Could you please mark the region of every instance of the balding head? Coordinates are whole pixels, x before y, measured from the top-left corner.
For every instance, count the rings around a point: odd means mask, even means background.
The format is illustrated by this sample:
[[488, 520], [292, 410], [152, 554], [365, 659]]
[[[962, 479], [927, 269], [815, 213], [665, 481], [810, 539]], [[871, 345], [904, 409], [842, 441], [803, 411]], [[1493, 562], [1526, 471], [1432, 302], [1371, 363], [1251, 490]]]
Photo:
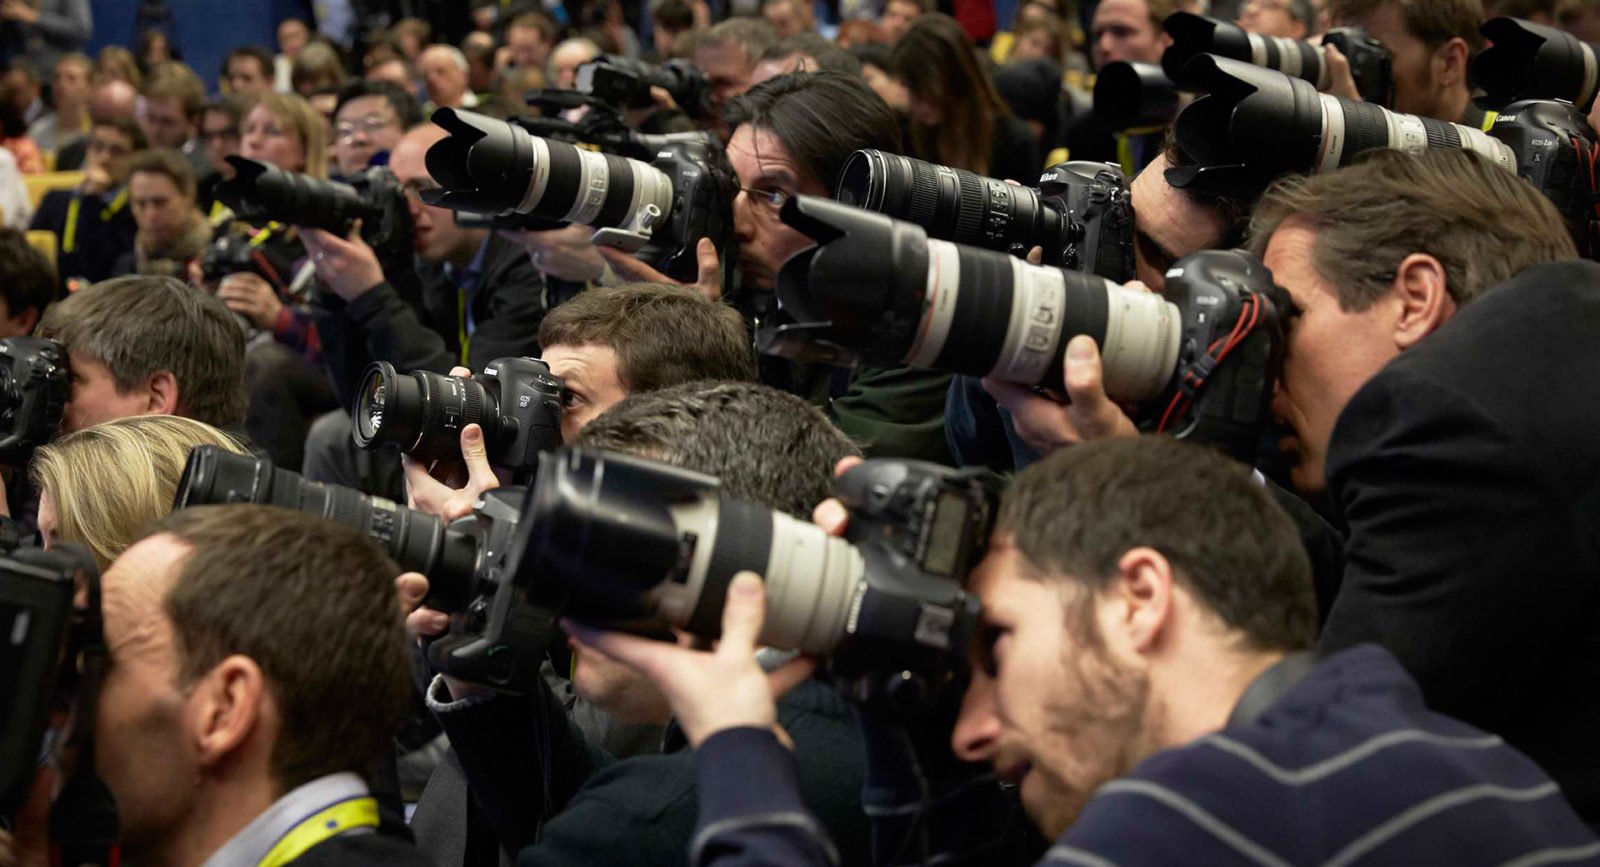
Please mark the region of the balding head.
[[97, 121], [119, 118], [132, 120], [135, 115], [135, 109], [139, 93], [128, 81], [112, 80], [102, 84], [94, 91], [90, 108], [92, 118]]
[[463, 53], [452, 45], [432, 45], [420, 54], [418, 65], [424, 80], [428, 98], [438, 107], [462, 107], [468, 84], [469, 65]]

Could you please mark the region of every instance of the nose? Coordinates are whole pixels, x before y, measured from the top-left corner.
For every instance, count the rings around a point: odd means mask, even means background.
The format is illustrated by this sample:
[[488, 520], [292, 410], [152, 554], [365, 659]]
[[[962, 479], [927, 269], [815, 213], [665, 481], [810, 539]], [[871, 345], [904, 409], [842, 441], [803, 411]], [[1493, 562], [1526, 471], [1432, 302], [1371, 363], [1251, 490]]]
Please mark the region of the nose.
[[994, 680], [980, 670], [975, 670], [971, 681], [963, 698], [959, 716], [952, 734], [952, 748], [955, 755], [963, 761], [972, 762], [989, 761], [994, 755], [999, 739], [1000, 725], [994, 704]]
[[753, 204], [748, 194], [741, 190], [736, 194], [733, 204], [734, 230], [736, 239], [742, 244], [754, 240], [755, 226], [755, 217]]

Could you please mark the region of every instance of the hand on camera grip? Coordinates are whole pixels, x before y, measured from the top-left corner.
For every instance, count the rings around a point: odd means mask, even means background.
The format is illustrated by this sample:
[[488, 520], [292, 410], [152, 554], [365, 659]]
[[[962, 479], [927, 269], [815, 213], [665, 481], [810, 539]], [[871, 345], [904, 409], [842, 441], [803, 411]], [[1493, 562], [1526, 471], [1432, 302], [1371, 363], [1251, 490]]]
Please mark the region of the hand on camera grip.
[[1042, 456], [1060, 447], [1113, 436], [1138, 436], [1138, 430], [1130, 418], [1105, 394], [1101, 358], [1093, 339], [1080, 334], [1069, 343], [1063, 362], [1068, 403], [1062, 404], [1021, 385], [992, 379], [983, 379], [983, 387], [1011, 414], [1014, 427], [1019, 437]]
[[[460, 444], [463, 462], [439, 461], [430, 466], [405, 455], [401, 458], [406, 481], [408, 505], [413, 509], [437, 516], [447, 523], [469, 515], [484, 492], [499, 487], [500, 483], [487, 457], [485, 440], [480, 426], [471, 423], [461, 431]], [[456, 367], [449, 372], [452, 377], [471, 378], [467, 368]]]
[[[614, 273], [624, 281], [663, 283], [673, 285], [684, 285], [641, 261], [632, 255], [610, 247], [597, 247], [600, 254], [610, 265]], [[721, 281], [720, 262], [715, 245], [710, 238], [702, 238], [697, 242], [698, 278], [693, 287], [710, 300], [721, 300]]]

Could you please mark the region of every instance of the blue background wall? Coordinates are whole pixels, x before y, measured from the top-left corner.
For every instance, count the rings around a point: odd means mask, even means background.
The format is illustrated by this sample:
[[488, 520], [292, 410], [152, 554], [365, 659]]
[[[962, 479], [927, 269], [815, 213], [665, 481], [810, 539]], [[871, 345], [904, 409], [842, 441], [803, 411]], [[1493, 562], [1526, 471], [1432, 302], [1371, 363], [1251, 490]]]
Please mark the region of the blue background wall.
[[[217, 88], [217, 77], [222, 59], [231, 48], [249, 44], [264, 45], [275, 52], [276, 23], [286, 17], [310, 17], [308, 0], [164, 0], [170, 13], [169, 36], [181, 51], [183, 60], [199, 74], [213, 93]], [[133, 48], [137, 42], [136, 24], [140, 0], [91, 0], [95, 34], [87, 48], [91, 55], [107, 44], [119, 44]]]

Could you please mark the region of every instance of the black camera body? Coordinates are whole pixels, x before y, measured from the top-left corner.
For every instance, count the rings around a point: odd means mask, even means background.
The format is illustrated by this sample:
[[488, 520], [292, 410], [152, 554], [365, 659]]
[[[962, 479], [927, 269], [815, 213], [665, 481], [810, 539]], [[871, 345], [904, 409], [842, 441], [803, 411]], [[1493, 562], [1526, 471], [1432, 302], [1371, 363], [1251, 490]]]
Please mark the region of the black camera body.
[[[322, 229], [344, 237], [359, 219], [363, 240], [376, 251], [381, 262], [410, 261], [413, 244], [413, 226], [403, 187], [387, 168], [371, 167], [340, 181], [324, 180], [297, 173], [284, 171], [265, 163], [231, 155], [228, 160], [235, 170], [235, 176], [217, 185], [217, 196], [245, 223], [261, 225], [271, 222]], [[219, 269], [240, 264], [235, 270], [255, 270], [245, 266], [249, 252], [232, 249], [217, 254], [217, 275], [230, 273]], [[206, 260], [210, 262], [213, 254], [208, 250]], [[207, 270], [207, 278], [212, 279], [213, 270]]]
[[57, 684], [65, 659], [74, 612], [73, 599], [82, 563], [68, 554], [26, 549], [0, 558], [0, 628], [8, 639], [0, 644], [0, 762], [0, 817], [11, 817], [21, 805], [38, 770], [43, 738], [51, 711], [60, 705]]
[[[1187, 12], [1176, 12], [1165, 18], [1162, 27], [1171, 38], [1171, 45], [1164, 51], [1161, 63], [1168, 76], [1183, 89], [1205, 91], [1206, 81], [1191, 74], [1189, 68], [1195, 56], [1208, 55], [1248, 63], [1306, 81], [1321, 91], [1331, 86], [1331, 75], [1320, 46], [1306, 41], [1249, 33], [1233, 22]], [[1391, 57], [1381, 44], [1358, 27], [1340, 27], [1327, 30], [1321, 43], [1335, 46], [1347, 58], [1356, 88], [1364, 101], [1386, 107], [1393, 105], [1394, 87]]]
[[70, 396], [71, 382], [68, 351], [59, 343], [49, 339], [33, 337], [14, 337], [0, 340], [0, 461], [14, 465], [25, 460], [32, 450], [53, 438], [59, 430], [65, 405]]
[[258, 255], [256, 245], [252, 243], [250, 237], [240, 232], [226, 231], [221, 233], [208, 244], [201, 257], [202, 277], [207, 284], [215, 284], [231, 274], [242, 273], [256, 274], [271, 283], [281, 283], [282, 277], [269, 272]]
[[677, 106], [692, 118], [699, 119], [709, 116], [710, 92], [704, 74], [685, 59], [670, 59], [658, 66], [617, 55], [604, 55], [577, 68], [575, 89], [605, 103], [620, 108], [649, 108], [656, 105], [650, 93], [651, 87], [660, 87], [670, 95]]
[[459, 432], [469, 423], [481, 425], [485, 446], [491, 464], [520, 473], [530, 473], [537, 465], [540, 453], [560, 444], [560, 419], [566, 388], [541, 359], [510, 357], [493, 360], [480, 374], [469, 379], [441, 375], [423, 370], [400, 376], [388, 362], [373, 362], [364, 374], [352, 412], [354, 441], [365, 450], [394, 444], [418, 460], [460, 460]]
[[1355, 85], [1363, 100], [1386, 107], [1394, 104], [1394, 81], [1391, 56], [1384, 46], [1360, 27], [1332, 27], [1323, 34], [1322, 43], [1338, 49], [1347, 59]]
[[1039, 188], [1041, 203], [1064, 215], [1068, 227], [1067, 244], [1058, 252], [1061, 267], [1123, 283], [1136, 275], [1134, 240], [1134, 218], [1128, 184], [1119, 167], [1110, 164], [1080, 161], [1071, 161], [1048, 168], [1041, 177]]
[[1516, 157], [1516, 173], [1539, 189], [1566, 218], [1580, 254], [1591, 259], [1600, 253], [1600, 215], [1596, 209], [1596, 195], [1600, 190], [1600, 180], [1595, 176], [1594, 157], [1600, 143], [1586, 116], [1569, 102], [1542, 99], [1513, 102], [1501, 109], [1488, 134], [1509, 146]]

